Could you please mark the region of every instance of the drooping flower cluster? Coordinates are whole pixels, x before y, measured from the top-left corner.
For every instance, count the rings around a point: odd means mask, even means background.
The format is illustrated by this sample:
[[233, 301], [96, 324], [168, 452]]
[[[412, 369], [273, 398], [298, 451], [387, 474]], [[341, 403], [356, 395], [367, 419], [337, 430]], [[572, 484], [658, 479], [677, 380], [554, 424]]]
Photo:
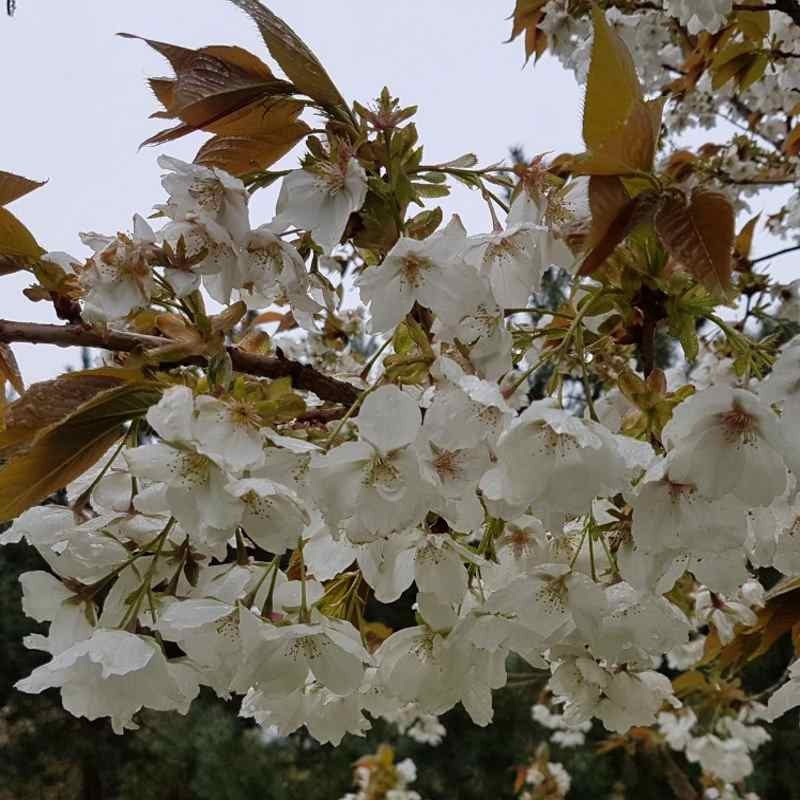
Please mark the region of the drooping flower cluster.
[[[4, 536], [6, 542], [23, 538], [36, 547], [61, 581], [42, 572], [23, 575], [26, 613], [51, 623], [49, 635], [33, 643], [54, 658], [18, 684], [26, 692], [59, 685], [69, 710], [89, 717], [110, 716], [117, 731], [129, 726], [140, 707], [185, 709], [200, 685], [244, 696], [242, 713], [286, 733], [305, 723], [320, 741], [335, 741], [369, 727], [364, 713], [389, 716], [410, 702], [422, 714], [439, 714], [460, 702], [480, 725], [492, 720], [491, 693], [506, 683], [505, 663], [511, 653], [552, 672], [551, 687], [573, 725], [598, 717], [612, 732], [654, 723], [665, 700], [677, 705], [668, 680], [651, 666], [661, 655], [687, 645], [693, 628], [682, 609], [664, 595], [686, 571], [707, 587], [697, 592], [697, 615], [728, 641], [736, 624], [754, 622], [751, 605], [735, 596], [748, 578], [747, 559], [794, 573], [788, 540], [792, 526], [764, 544], [758, 517], [784, 518], [798, 467], [797, 422], [789, 409], [781, 417], [749, 390], [716, 384], [681, 403], [663, 433], [665, 453], [539, 400], [516, 417], [495, 386], [441, 354], [435, 372], [443, 377], [423, 395], [386, 383], [368, 392], [353, 420], [352, 437], [332, 448], [286, 428], [281, 434], [264, 424], [259, 403], [241, 395], [203, 393], [200, 384], [171, 386], [146, 414], [154, 437], [124, 448], [92, 482], [87, 520], [67, 508], [48, 506], [28, 510]], [[359, 581], [382, 603], [394, 602], [414, 587], [418, 622], [371, 646], [358, 631], [359, 615], [335, 612], [340, 594], [358, 596]], [[633, 518], [628, 533], [600, 555], [602, 529], [625, 530], [624, 514]], [[166, 659], [155, 635], [183, 650], [181, 659]]]

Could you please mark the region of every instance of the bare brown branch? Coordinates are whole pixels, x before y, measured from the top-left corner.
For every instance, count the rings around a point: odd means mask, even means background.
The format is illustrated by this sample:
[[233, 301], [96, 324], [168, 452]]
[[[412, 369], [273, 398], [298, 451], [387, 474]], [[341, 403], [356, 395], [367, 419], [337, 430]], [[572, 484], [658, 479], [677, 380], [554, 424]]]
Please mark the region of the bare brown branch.
[[[102, 330], [73, 324], [59, 325], [0, 320], [0, 343], [22, 342], [63, 346], [83, 346], [121, 352], [143, 352], [174, 343], [165, 338], [111, 330]], [[294, 388], [315, 393], [321, 399], [349, 406], [359, 397], [359, 390], [351, 384], [326, 375], [309, 365], [288, 359], [279, 354], [275, 356], [263, 356], [245, 352], [234, 346], [227, 346], [234, 370], [256, 376], [271, 378], [291, 377]], [[168, 363], [181, 364], [204, 363], [204, 358], [195, 357]]]

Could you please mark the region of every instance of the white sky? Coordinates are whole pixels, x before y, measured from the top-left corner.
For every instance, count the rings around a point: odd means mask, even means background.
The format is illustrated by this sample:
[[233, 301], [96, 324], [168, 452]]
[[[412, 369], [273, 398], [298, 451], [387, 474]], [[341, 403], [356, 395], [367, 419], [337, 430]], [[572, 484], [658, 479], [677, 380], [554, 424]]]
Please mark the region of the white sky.
[[[164, 152], [190, 161], [207, 134], [194, 135], [162, 147], [137, 150], [138, 144], [165, 124], [147, 117], [158, 108], [144, 81], [147, 76], [171, 74], [167, 62], [145, 44], [115, 37], [120, 30], [189, 47], [235, 43], [259, 55], [273, 67], [259, 34], [247, 17], [227, 0], [19, 0], [15, 18], [0, 18], [0, 65], [3, 117], [0, 127], [0, 168], [36, 179], [49, 179], [49, 184], [10, 206], [46, 248], [87, 256], [76, 234], [90, 229], [106, 234], [129, 228], [133, 212], [146, 213], [163, 198], [155, 156]], [[347, 100], [371, 101], [385, 83], [404, 105], [418, 104], [417, 124], [428, 164], [447, 160], [472, 150], [487, 164], [507, 157], [509, 145], [522, 144], [527, 153], [579, 151], [581, 93], [570, 74], [549, 58], [522, 70], [522, 42], [503, 45], [511, 25], [504, 19], [514, 2], [490, 3], [483, 0], [408, 0], [376, 3], [372, 0], [271, 0], [270, 7], [296, 30], [314, 50]], [[78, 361], [77, 354], [47, 346], [14, 345], [27, 383], [45, 378]], [[50, 305], [29, 303], [19, 292], [30, 280], [19, 275], [1, 277], [0, 318], [55, 321]], [[435, 201], [447, 212], [458, 211], [471, 234], [489, 228], [488, 214], [478, 194], [459, 186], [450, 198]], [[252, 217], [254, 226], [270, 220], [275, 189], [256, 194]], [[295, 152], [278, 165], [292, 167], [298, 162]]]

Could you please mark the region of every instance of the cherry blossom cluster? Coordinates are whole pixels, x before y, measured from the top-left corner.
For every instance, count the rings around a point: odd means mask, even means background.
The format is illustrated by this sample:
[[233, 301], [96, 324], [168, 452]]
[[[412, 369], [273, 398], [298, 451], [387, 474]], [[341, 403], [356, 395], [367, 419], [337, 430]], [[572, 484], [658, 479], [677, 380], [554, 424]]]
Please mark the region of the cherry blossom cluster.
[[[594, 419], [549, 399], [531, 401], [518, 390], [528, 374], [512, 364], [514, 327], [504, 310], [526, 306], [546, 270], [572, 267], [563, 228], [580, 225], [582, 180], [545, 206], [523, 187], [502, 227], [469, 237], [457, 218], [424, 240], [402, 237], [380, 264], [364, 268], [357, 282], [374, 334], [388, 334], [418, 306], [433, 311], [427, 385], [397, 383], [377, 364], [361, 383], [352, 415], [327, 424], [322, 437], [281, 421], [265, 424], [261, 401], [242, 380], [212, 386], [189, 367], [178, 373], [146, 415], [147, 430], [133, 429], [122, 445], [70, 488], [69, 498], [89, 497], [81, 507], [48, 505], [27, 510], [3, 536], [4, 543], [26, 539], [52, 569], [22, 575], [24, 611], [50, 628], [25, 642], [52, 657], [17, 686], [28, 693], [58, 686], [67, 710], [90, 719], [109, 717], [116, 732], [133, 727], [140, 708], [186, 711], [202, 685], [241, 699], [241, 714], [285, 734], [305, 725], [317, 740], [338, 743], [345, 733], [363, 734], [372, 716], [439, 715], [460, 702], [478, 725], [492, 720], [492, 692], [504, 686], [511, 655], [550, 673], [549, 690], [576, 736], [593, 717], [620, 734], [634, 726], [691, 727], [658, 663], [666, 653], [680, 659], [701, 630], [714, 629], [724, 643], [765, 599], [750, 567], [771, 566], [789, 576], [800, 575], [796, 488], [800, 457], [800, 340], [788, 343], [766, 381], [744, 383], [723, 366], [698, 372], [695, 393], [676, 406], [656, 448], [619, 431], [633, 408], [622, 394]], [[139, 217], [133, 235], [83, 237], [96, 253], [82, 266], [69, 258], [83, 286], [88, 317], [118, 321], [148, 304], [152, 286], [164, 280], [180, 299], [201, 284], [220, 301], [253, 292], [285, 300], [316, 331], [313, 278], [295, 245], [280, 238], [288, 226], [301, 226], [329, 254], [365, 193], [357, 164], [321, 174], [300, 170], [285, 177], [274, 222], [251, 231], [243, 186], [223, 173], [162, 158], [169, 201], [160, 208], [170, 221], [155, 234]], [[745, 723], [727, 717], [685, 750], [723, 780], [736, 780], [748, 762], [746, 753], [725, 756], [720, 732]], [[370, 638], [363, 592], [386, 605], [412, 595], [416, 624]], [[770, 702], [766, 714], [776, 714], [800, 702], [793, 678]], [[690, 612], [674, 598], [685, 573], [694, 577]], [[166, 247], [185, 262], [158, 270]]]
[[[753, 219], [735, 237], [734, 216], [766, 181], [796, 183], [797, 158], [774, 147], [796, 81], [787, 53], [800, 54], [797, 30], [778, 12], [769, 14], [774, 70], [738, 94], [700, 81], [667, 111], [669, 133], [714, 124], [722, 101], [759, 111], [751, 131], [721, 145], [656, 155], [660, 106], [636, 92], [621, 122], [587, 110], [587, 154], [479, 168], [475, 156], [424, 166], [410, 114], [385, 89], [374, 108], [318, 103], [329, 119], [296, 169], [235, 177], [220, 168], [159, 157], [166, 200], [116, 236], [82, 233], [88, 257], [44, 252], [31, 269], [40, 283], [25, 294], [50, 301], [69, 325], [45, 332], [53, 342], [88, 342], [112, 352], [100, 369], [85, 371], [65, 393], [78, 404], [40, 436], [75, 436], [82, 446], [68, 456], [66, 497], [41, 494], [6, 517], [18, 515], [0, 543], [28, 542], [42, 557], [43, 569], [21, 575], [23, 610], [44, 628], [24, 640], [43, 660], [16, 688], [31, 694], [57, 688], [68, 712], [91, 720], [107, 718], [116, 733], [135, 728], [141, 709], [186, 713], [203, 687], [236, 704], [241, 716], [282, 737], [304, 727], [319, 742], [336, 744], [384, 719], [415, 740], [436, 746], [447, 732], [438, 718], [459, 704], [478, 726], [492, 722], [494, 692], [511, 686], [541, 684], [532, 717], [560, 748], [579, 747], [600, 726], [620, 742], [631, 728], [649, 729], [652, 745], [701, 767], [706, 797], [735, 798], [753, 768], [752, 753], [770, 737], [765, 725], [800, 704], [800, 661], [757, 700], [739, 689], [737, 644], [763, 631], [800, 576], [800, 282], [778, 284], [752, 268]], [[600, 64], [631, 49], [648, 95], [662, 91], [665, 72], [684, 70], [681, 36], [719, 32], [736, 10], [728, 0], [617, 7], [595, 16]], [[584, 79], [593, 47], [589, 21], [570, 3], [553, 0], [536, 16], [553, 53]], [[385, 750], [358, 763], [355, 797], [415, 798], [413, 765]], [[475, 232], [431, 207], [406, 220], [409, 205], [447, 194], [451, 179], [480, 192], [489, 209], [487, 228]], [[571, 776], [543, 747], [516, 787], [526, 800], [566, 797]], [[9, 407], [0, 448], [12, 458], [42, 442], [28, 422], [49, 383]], [[281, 180], [273, 219], [254, 225], [250, 191]], [[0, 371], [12, 375], [6, 341], [45, 341], [41, 328], [12, 336], [4, 321]], [[796, 210], [784, 209], [767, 221], [773, 230], [800, 228]], [[78, 439], [103, 414], [112, 419], [109, 438]], [[616, 153], [620, 129], [645, 155]], [[99, 439], [101, 453], [81, 475], [76, 467]], [[657, 368], [657, 333], [668, 355]]]

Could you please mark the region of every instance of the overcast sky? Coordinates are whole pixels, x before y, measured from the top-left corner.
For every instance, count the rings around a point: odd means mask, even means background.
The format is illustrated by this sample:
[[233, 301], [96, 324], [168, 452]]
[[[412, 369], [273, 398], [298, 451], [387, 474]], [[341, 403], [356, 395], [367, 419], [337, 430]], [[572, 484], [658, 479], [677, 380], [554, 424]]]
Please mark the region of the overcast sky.
[[[0, 66], [3, 118], [0, 128], [0, 168], [36, 179], [49, 179], [49, 184], [11, 206], [45, 248], [87, 256], [77, 236], [79, 231], [110, 233], [129, 228], [133, 212], [146, 213], [163, 198], [155, 157], [163, 152], [191, 161], [205, 133], [160, 147], [137, 150], [139, 143], [157, 130], [161, 121], [147, 119], [157, 106], [145, 83], [146, 76], [171, 74], [165, 61], [145, 44], [115, 37], [120, 30], [190, 47], [212, 44], [238, 44], [270, 61], [256, 28], [241, 11], [225, 0], [19, 0], [15, 18], [0, 18]], [[549, 58], [522, 70], [522, 42], [504, 45], [510, 26], [504, 15], [514, 4], [469, 0], [406, 0], [392, 3], [373, 0], [271, 0], [270, 7], [294, 27], [320, 58], [346, 99], [369, 102], [386, 83], [403, 104], [420, 106], [416, 120], [428, 163], [447, 160], [473, 150], [484, 164], [503, 159], [512, 145], [522, 145], [528, 154], [579, 150], [581, 92], [570, 75]], [[54, 321], [49, 305], [29, 303], [19, 292], [29, 281], [20, 275], [1, 278], [0, 318]], [[15, 345], [27, 382], [50, 376], [67, 363], [77, 364], [77, 355], [52, 347]], [[446, 212], [458, 211], [472, 234], [488, 228], [488, 215], [478, 194], [458, 186], [451, 198], [438, 202]], [[274, 189], [253, 200], [253, 224], [270, 221]], [[298, 155], [294, 152], [278, 166], [295, 166]]]

